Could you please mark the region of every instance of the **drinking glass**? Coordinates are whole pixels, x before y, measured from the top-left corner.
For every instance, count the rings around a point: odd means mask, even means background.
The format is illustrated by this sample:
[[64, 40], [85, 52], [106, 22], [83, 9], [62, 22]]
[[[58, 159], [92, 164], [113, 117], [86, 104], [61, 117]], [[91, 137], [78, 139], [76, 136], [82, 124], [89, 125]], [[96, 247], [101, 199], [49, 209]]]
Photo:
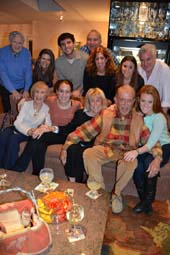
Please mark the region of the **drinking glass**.
[[69, 231], [70, 236], [74, 237], [79, 236], [80, 231], [80, 227], [76, 228], [76, 226], [84, 217], [84, 210], [83, 206], [82, 206], [78, 204], [73, 204], [71, 209], [66, 213], [66, 217], [69, 222], [71, 226], [70, 230]]
[[0, 174], [0, 188], [7, 188], [12, 184], [10, 182], [6, 180], [7, 176], [7, 174], [3, 173], [5, 174]]
[[55, 229], [56, 231], [55, 232], [58, 236], [60, 233], [60, 227], [59, 229], [60, 219], [59, 221], [60, 217], [59, 219], [60, 215], [56, 214], [54, 214], [53, 217], [53, 224], [55, 225]]
[[45, 168], [41, 169], [39, 176], [41, 181], [45, 188], [48, 188], [46, 189], [50, 188], [50, 184], [52, 181], [54, 177], [54, 173], [52, 169], [50, 168]]

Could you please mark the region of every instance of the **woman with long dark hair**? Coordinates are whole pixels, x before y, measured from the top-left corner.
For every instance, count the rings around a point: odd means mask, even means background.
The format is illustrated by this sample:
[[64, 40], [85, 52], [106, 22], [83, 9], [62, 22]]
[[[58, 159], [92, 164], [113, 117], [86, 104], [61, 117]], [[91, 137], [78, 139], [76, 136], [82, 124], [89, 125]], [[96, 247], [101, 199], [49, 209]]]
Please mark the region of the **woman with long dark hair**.
[[137, 68], [137, 64], [136, 59], [132, 56], [125, 56], [122, 60], [120, 64], [120, 66], [117, 73], [116, 74], [116, 86], [125, 85], [130, 85], [134, 88], [136, 92], [144, 85], [144, 81], [142, 77], [139, 74]]
[[47, 84], [49, 88], [53, 88], [53, 85], [56, 83], [57, 79], [57, 75], [55, 69], [55, 57], [53, 53], [50, 49], [45, 48], [40, 51], [38, 58], [35, 64], [35, 66], [33, 70], [33, 83], [37, 81], [43, 81]]

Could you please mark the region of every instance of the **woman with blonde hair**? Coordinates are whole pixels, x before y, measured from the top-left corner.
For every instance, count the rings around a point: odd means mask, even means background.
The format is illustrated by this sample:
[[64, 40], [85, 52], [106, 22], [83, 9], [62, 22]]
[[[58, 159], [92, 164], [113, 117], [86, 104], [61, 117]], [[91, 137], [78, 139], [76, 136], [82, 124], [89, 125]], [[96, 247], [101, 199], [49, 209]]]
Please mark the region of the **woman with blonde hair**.
[[108, 50], [109, 49], [102, 47], [104, 46], [99, 46], [92, 51], [87, 62], [87, 64], [84, 72], [83, 85], [83, 95], [87, 95], [86, 94], [89, 88], [93, 88], [97, 87], [101, 89], [104, 93], [108, 101], [108, 104], [111, 104], [115, 95], [115, 73], [117, 69], [116, 65], [114, 63], [113, 59]]
[[21, 109], [14, 123], [14, 126], [9, 127], [0, 133], [0, 167], [7, 169], [12, 169], [16, 162], [18, 158], [19, 146], [22, 141], [27, 141], [31, 138], [36, 138], [42, 135], [46, 130], [46, 126], [51, 126], [51, 119], [49, 113], [49, 108], [44, 102], [48, 95], [48, 86], [44, 82], [40, 81], [32, 85], [31, 94], [32, 100], [26, 101], [22, 103]]
[[[89, 142], [79, 142], [81, 143], [71, 145], [67, 151], [67, 155], [66, 155], [66, 151], [62, 151], [62, 155], [64, 155], [65, 153], [65, 162], [62, 161], [64, 164], [66, 175], [67, 175], [69, 180], [73, 182], [75, 181], [78, 182], [83, 182], [83, 178], [85, 174], [84, 166], [83, 161], [83, 157], [82, 157], [84, 150], [88, 148], [93, 146], [93, 141]], [[106, 99], [104, 94], [103, 91], [98, 88], [92, 88], [87, 91], [85, 98], [85, 105], [84, 109], [82, 109], [76, 112], [75, 116], [71, 124], [72, 126], [73, 127], [69, 130], [72, 131], [85, 122], [89, 120], [98, 114], [102, 109], [106, 108]]]

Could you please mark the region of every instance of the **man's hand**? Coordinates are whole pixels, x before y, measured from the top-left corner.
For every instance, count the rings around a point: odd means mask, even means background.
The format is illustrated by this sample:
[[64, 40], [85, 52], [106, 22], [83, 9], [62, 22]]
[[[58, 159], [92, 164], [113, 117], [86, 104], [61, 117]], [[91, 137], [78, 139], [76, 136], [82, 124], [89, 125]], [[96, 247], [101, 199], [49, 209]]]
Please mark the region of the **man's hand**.
[[161, 161], [159, 158], [155, 158], [150, 164], [146, 172], [150, 173], [148, 175], [149, 178], [151, 178], [155, 176], [159, 173], [160, 169], [160, 165]]
[[24, 91], [22, 95], [22, 97], [26, 99], [30, 96], [28, 91]]
[[133, 151], [129, 151], [124, 154], [124, 160], [127, 161], [132, 161], [137, 158], [138, 154], [137, 150], [131, 150]]
[[81, 98], [81, 96], [80, 89], [77, 89], [73, 91], [72, 94], [72, 98]]
[[66, 163], [67, 155], [67, 151], [62, 149], [61, 152], [60, 157], [61, 161], [63, 164], [64, 166]]
[[18, 91], [14, 90], [12, 93], [12, 95], [13, 99], [18, 101], [18, 100], [22, 98], [22, 93], [21, 95]]

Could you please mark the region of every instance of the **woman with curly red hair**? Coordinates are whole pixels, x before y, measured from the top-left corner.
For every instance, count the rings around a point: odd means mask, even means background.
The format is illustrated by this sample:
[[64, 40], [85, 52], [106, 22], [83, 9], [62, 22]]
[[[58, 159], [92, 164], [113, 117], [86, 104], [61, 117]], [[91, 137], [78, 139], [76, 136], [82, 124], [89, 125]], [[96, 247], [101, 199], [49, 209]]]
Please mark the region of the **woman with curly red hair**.
[[115, 95], [115, 85], [116, 87], [115, 79], [115, 75], [117, 68], [115, 64], [114, 63], [113, 59], [108, 50], [108, 49], [102, 46], [99, 46], [92, 51], [87, 62], [87, 63], [84, 74], [83, 85], [83, 95], [85, 95], [89, 88], [100, 88], [104, 93], [108, 101], [108, 104], [111, 104]]

